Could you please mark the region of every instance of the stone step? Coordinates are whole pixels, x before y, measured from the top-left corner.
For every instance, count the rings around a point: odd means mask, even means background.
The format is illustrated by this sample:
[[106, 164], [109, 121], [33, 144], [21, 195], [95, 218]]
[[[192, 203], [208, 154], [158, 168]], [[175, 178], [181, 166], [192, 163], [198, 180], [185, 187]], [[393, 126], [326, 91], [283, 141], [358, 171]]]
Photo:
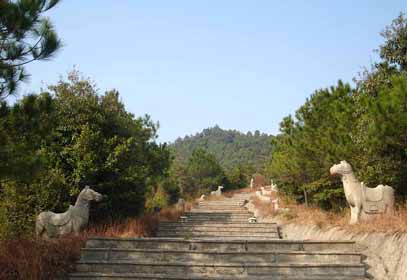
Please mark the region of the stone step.
[[228, 214], [220, 213], [200, 212], [189, 212], [184, 215], [188, 218], [207, 219], [247, 219], [254, 216], [252, 214], [248, 212], [244, 213], [234, 213]]
[[218, 204], [222, 205], [231, 204], [237, 204], [242, 202], [246, 200], [247, 199], [241, 198], [237, 199], [233, 199], [223, 200], [207, 200], [196, 202], [199, 204]]
[[237, 210], [245, 210], [245, 208], [241, 206], [237, 205], [232, 206], [231, 204], [230, 206], [224, 205], [197, 205], [192, 207], [194, 208], [192, 209], [217, 209], [221, 210], [221, 209], [225, 210], [226, 213], [228, 209]]
[[169, 280], [270, 280], [366, 280], [366, 270], [361, 254], [357, 253], [355, 243], [351, 241], [342, 241], [284, 240], [280, 239], [280, 228], [274, 223], [249, 223], [248, 220], [254, 216], [240, 205], [254, 194], [242, 193], [231, 198], [225, 198], [203, 201], [195, 204], [191, 211], [184, 214], [187, 218], [177, 222], [160, 222], [156, 238], [125, 238], [91, 237], [87, 240], [86, 247], [81, 250], [81, 259], [77, 264], [77, 273], [71, 274], [69, 279], [76, 280], [110, 279]]
[[230, 207], [226, 207], [208, 206], [195, 206], [190, 209], [192, 210], [208, 210], [208, 212], [210, 212], [214, 210], [219, 211], [221, 211], [227, 213], [232, 213], [238, 211], [247, 211], [247, 209], [238, 206], [234, 207], [228, 206]]
[[241, 240], [189, 240], [178, 238], [125, 238], [103, 237], [90, 237], [86, 243], [86, 248], [111, 248], [134, 249], [188, 250], [227, 252], [264, 251], [333, 251], [355, 252], [355, 242], [351, 241], [325, 241], [281, 240], [249, 240], [245, 239]]
[[246, 200], [241, 200], [237, 201], [229, 201], [231, 202], [216, 201], [198, 202], [197, 205], [202, 206], [227, 206], [238, 207]]
[[201, 213], [191, 213], [194, 214], [198, 214], [196, 215], [185, 215], [187, 219], [187, 221], [196, 222], [202, 221], [215, 222], [221, 223], [222, 222], [236, 222], [240, 223], [241, 222], [245, 222], [247, 223], [249, 219], [253, 217], [253, 215], [249, 214], [242, 215], [236, 214], [238, 215], [228, 215], [230, 216], [224, 215], [198, 215]]
[[245, 200], [240, 200], [242, 201], [230, 202], [225, 203], [223, 202], [199, 202], [193, 205], [196, 206], [205, 206], [224, 207], [242, 207], [243, 204]]
[[203, 223], [214, 222], [220, 222], [224, 223], [225, 222], [242, 223], [249, 223], [248, 220], [249, 219], [212, 219], [208, 220], [198, 219], [189, 219], [188, 222], [195, 223], [199, 223], [199, 222]]
[[[216, 277], [210, 276], [203, 276], [190, 274], [186, 275], [185, 274], [179, 275], [157, 274], [124, 273], [74, 273], [70, 275], [70, 280], [97, 280], [101, 279], [106, 280], [126, 280], [130, 279], [135, 280], [271, 280], [269, 279], [278, 280], [294, 280], [294, 277], [279, 275], [273, 275], [273, 277], [267, 276], [252, 276], [254, 275], [246, 276], [242, 275], [230, 276], [220, 276]], [[336, 275], [324, 276], [320, 276], [316, 275], [312, 276], [303, 276], [296, 276], [295, 280], [368, 280], [368, 278], [355, 276], [340, 276]]]
[[273, 227], [277, 227], [277, 223], [249, 223], [246, 221], [241, 223], [229, 222], [224, 222], [220, 223], [212, 222], [205, 223], [201, 222], [190, 222], [186, 221], [188, 222], [160, 222], [159, 227], [196, 227], [194, 226], [201, 227], [226, 228], [234, 227], [247, 228], [260, 228]]
[[242, 208], [234, 209], [230, 209], [230, 208], [226, 210], [227, 209], [211, 208], [193, 208], [189, 211], [193, 213], [196, 212], [201, 212], [220, 213], [230, 213], [234, 214], [237, 213], [241, 213], [243, 214], [248, 212], [247, 210]]
[[130, 260], [134, 261], [141, 260], [144, 262], [159, 262], [163, 263], [167, 262], [171, 263], [175, 260], [178, 262], [189, 262], [196, 261], [201, 264], [208, 263], [226, 264], [259, 263], [297, 263], [318, 264], [322, 263], [329, 264], [360, 264], [362, 260], [361, 255], [356, 253], [332, 252], [315, 252], [293, 251], [289, 252], [279, 251], [273, 251], [269, 252], [265, 251], [251, 252], [218, 252], [196, 251], [185, 250], [187, 251], [148, 249], [121, 249], [99, 248], [85, 248], [81, 250], [81, 261], [115, 261]]
[[206, 220], [226, 220], [224, 221], [233, 220], [239, 220], [246, 221], [250, 218], [254, 216], [253, 215], [249, 213], [242, 215], [238, 214], [232, 215], [205, 215], [208, 213], [204, 213], [203, 215], [200, 213], [190, 213], [190, 214], [183, 215], [187, 217], [187, 219]]
[[248, 212], [246, 211], [247, 212], [239, 213], [234, 213], [218, 212], [220, 213], [212, 212], [189, 212], [185, 213], [185, 216], [189, 217], [208, 218], [243, 218], [250, 217], [253, 215]]
[[192, 208], [190, 211], [190, 213], [224, 213], [239, 214], [241, 213], [242, 214], [248, 213], [249, 212], [245, 209], [226, 209], [228, 210], [223, 209], [211, 208], [213, 209], [207, 208]]
[[194, 224], [183, 223], [179, 223], [179, 225], [159, 225], [159, 232], [164, 231], [187, 232], [202, 232], [215, 233], [229, 232], [260, 233], [277, 232], [278, 230], [277, 225], [273, 224], [269, 226], [262, 226], [264, 227], [256, 226], [252, 227], [250, 223], [246, 224], [246, 226], [230, 226], [218, 227], [210, 225], [201, 226]]
[[275, 275], [296, 277], [305, 275], [310, 276], [316, 275], [321, 276], [328, 276], [335, 275], [361, 277], [365, 277], [365, 268], [363, 264], [294, 264], [279, 264], [261, 263], [251, 264], [247, 263], [243, 264], [219, 264], [215, 263], [201, 264], [194, 262], [152, 262], [130, 261], [83, 261], [81, 260], [77, 262], [76, 268], [77, 272], [121, 273], [131, 273], [166, 274], [170, 275], [191, 274], [218, 276], [230, 276], [237, 275], [258, 276], [262, 275], [271, 277]]
[[212, 222], [221, 223], [249, 223], [249, 219], [250, 217], [246, 218], [212, 218], [208, 219], [200, 218], [189, 218], [188, 217], [187, 222], [196, 223], [208, 223]]
[[207, 213], [203, 212], [204, 213], [197, 213], [187, 212], [184, 214], [189, 215], [201, 215], [205, 214], [215, 216], [229, 216], [234, 215], [238, 216], [240, 215], [244, 215], [249, 212], [247, 211], [243, 212], [245, 213], [240, 213], [226, 212], [226, 211], [218, 213], [213, 213], [208, 211]]
[[253, 233], [231, 232], [220, 232], [222, 233], [212, 232], [199, 231], [191, 232], [184, 232], [164, 231], [160, 231], [157, 233], [157, 237], [176, 237], [188, 239], [192, 238], [196, 239], [197, 238], [214, 238], [212, 239], [218, 238], [227, 239], [225, 238], [242, 239], [279, 239], [281, 238], [278, 232], [260, 233]]

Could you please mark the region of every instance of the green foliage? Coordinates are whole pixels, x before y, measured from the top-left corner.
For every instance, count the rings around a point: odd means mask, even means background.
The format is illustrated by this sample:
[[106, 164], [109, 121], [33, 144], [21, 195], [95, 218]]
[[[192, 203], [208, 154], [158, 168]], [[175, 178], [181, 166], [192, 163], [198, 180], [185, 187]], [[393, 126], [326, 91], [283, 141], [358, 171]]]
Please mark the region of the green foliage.
[[160, 209], [165, 207], [168, 206], [169, 198], [167, 193], [160, 185], [158, 188], [154, 189], [147, 193], [145, 207], [148, 212], [152, 212], [156, 209]]
[[369, 168], [367, 168], [364, 174], [368, 182], [379, 179], [384, 183], [396, 186], [397, 190], [402, 194], [407, 194], [407, 176], [404, 171], [407, 167], [407, 76], [402, 75], [392, 77], [392, 87], [384, 87], [379, 92], [377, 96], [373, 98], [367, 96], [364, 100], [369, 109], [366, 113], [366, 117], [371, 121], [365, 132], [367, 133], [366, 143], [370, 148], [368, 153], [372, 155]]
[[147, 212], [152, 212], [157, 209], [161, 209], [177, 202], [180, 195], [180, 189], [175, 180], [169, 176], [164, 177], [160, 177], [150, 178], [147, 182], [147, 188], [146, 195], [145, 208]]
[[407, 67], [407, 20], [402, 12], [396, 19], [394, 19], [390, 25], [385, 27], [384, 31], [380, 35], [386, 40], [379, 48], [379, 53], [382, 60], [379, 62], [373, 64], [370, 70], [365, 69], [358, 79], [355, 80], [358, 86], [358, 91], [361, 93], [376, 96], [381, 89], [385, 87], [390, 88], [392, 84], [391, 80], [394, 75], [402, 74], [406, 75]]
[[203, 149], [214, 155], [224, 169], [229, 172], [240, 166], [251, 166], [258, 171], [262, 171], [264, 164], [270, 153], [272, 148], [270, 145], [271, 136], [265, 134], [261, 134], [258, 130], [254, 133], [249, 132], [246, 134], [233, 130], [223, 130], [218, 126], [206, 129], [195, 135], [177, 139], [170, 147], [179, 162], [185, 164], [191, 156], [194, 150], [198, 148]]
[[18, 101], [12, 106], [2, 103], [0, 110], [2, 117], [0, 123], [0, 132], [7, 137], [1, 143], [0, 189], [1, 193], [0, 216], [7, 220], [10, 225], [3, 231], [9, 234], [18, 234], [31, 232], [35, 215], [42, 210], [65, 211], [70, 203], [73, 203], [81, 189], [86, 185], [90, 185], [97, 191], [105, 195], [105, 199], [93, 207], [92, 221], [118, 219], [135, 215], [144, 209], [144, 201], [149, 182], [156, 181], [167, 176], [171, 159], [168, 148], [164, 145], [155, 144], [157, 126], [148, 117], [136, 118], [125, 110], [117, 91], [109, 91], [102, 95], [97, 94], [96, 87], [88, 80], [79, 77], [78, 72], [72, 72], [67, 81], [61, 81], [56, 85], [49, 88], [51, 92], [38, 95], [29, 95]]
[[[175, 164], [172, 169], [178, 178], [181, 186], [185, 186], [192, 182], [187, 182], [187, 173], [182, 171], [188, 163], [195, 150], [203, 150], [213, 155], [219, 163], [226, 178], [223, 182], [225, 189], [235, 189], [248, 186], [251, 178], [254, 173], [263, 171], [266, 162], [271, 152], [272, 148], [270, 144], [272, 137], [266, 134], [261, 134], [258, 130], [253, 133], [249, 132], [246, 134], [233, 130], [223, 130], [218, 126], [206, 129], [202, 132], [195, 135], [177, 139], [170, 147], [175, 157]], [[215, 182], [212, 187], [215, 187]]]
[[393, 20], [392, 24], [386, 27], [384, 31], [380, 34], [385, 38], [385, 43], [380, 46], [380, 56], [382, 59], [390, 64], [397, 66], [401, 71], [407, 71], [407, 21], [404, 14], [402, 12], [397, 18]]
[[[297, 110], [295, 120], [290, 116], [284, 119], [280, 125], [281, 134], [273, 139], [275, 147], [270, 165], [267, 169], [267, 174], [278, 181], [280, 189], [300, 200], [305, 200], [304, 191], [308, 193], [308, 198], [326, 207], [332, 207], [328, 204], [341, 186], [329, 181], [328, 170], [332, 164], [344, 158], [349, 159], [355, 152], [356, 148], [353, 144], [351, 136], [354, 121], [353, 116], [352, 90], [350, 86], [339, 81], [336, 87], [318, 90]], [[316, 190], [322, 189], [316, 186], [323, 186], [326, 190], [322, 197]]]
[[301, 190], [306, 191], [309, 199], [309, 203], [316, 205], [324, 209], [332, 209], [337, 210], [341, 209], [344, 204], [345, 206], [345, 199], [344, 192], [342, 187], [338, 187], [338, 184], [334, 184], [329, 178], [324, 177], [319, 180], [314, 181], [308, 184], [302, 186]]
[[226, 173], [228, 184], [226, 187], [228, 189], [236, 189], [243, 188], [248, 186], [251, 178], [255, 171], [253, 167], [250, 165], [247, 165], [239, 164], [236, 166], [231, 170]]
[[177, 167], [173, 171], [172, 175], [175, 179], [180, 187], [181, 195], [188, 198], [192, 197], [196, 197], [202, 194], [208, 194], [211, 190], [216, 190], [219, 185], [227, 185], [227, 180], [224, 171], [215, 157], [215, 156], [198, 147], [192, 154], [185, 166], [178, 163]]
[[19, 82], [26, 80], [28, 77], [23, 66], [26, 64], [36, 60], [46, 60], [51, 58], [62, 45], [49, 19], [43, 16], [44, 13], [58, 4], [59, 0], [36, 0], [26, 1], [22, 0], [16, 1], [5, 0], [0, 2], [0, 99], [4, 98], [11, 94], [15, 93]]
[[342, 185], [337, 179], [330, 177], [328, 172], [331, 165], [341, 160], [345, 159], [351, 163], [359, 179], [372, 187], [380, 183], [388, 184], [395, 188], [399, 199], [407, 194], [407, 176], [405, 171], [407, 167], [407, 62], [407, 25], [403, 13], [381, 34], [386, 40], [379, 50], [382, 60], [374, 64], [371, 71], [365, 71], [357, 82], [357, 88], [353, 89], [347, 84], [340, 82], [334, 87], [316, 91], [297, 111], [295, 117], [289, 116], [283, 119], [280, 125], [281, 134], [272, 139], [274, 147], [272, 157], [266, 169], [269, 176], [277, 180], [280, 190], [299, 201], [304, 201], [307, 195], [309, 202], [324, 208], [342, 208], [344, 204]]

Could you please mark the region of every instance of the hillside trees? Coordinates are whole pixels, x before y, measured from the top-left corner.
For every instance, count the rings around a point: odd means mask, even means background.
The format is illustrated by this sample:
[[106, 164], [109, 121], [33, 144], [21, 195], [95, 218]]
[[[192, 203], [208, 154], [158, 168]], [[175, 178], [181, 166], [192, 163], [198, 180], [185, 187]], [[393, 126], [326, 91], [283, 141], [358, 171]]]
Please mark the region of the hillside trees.
[[317, 91], [298, 109], [294, 118], [290, 116], [284, 119], [280, 125], [280, 134], [273, 138], [274, 151], [266, 172], [272, 177], [278, 180], [280, 190], [302, 202], [307, 195], [311, 203], [327, 208], [339, 208], [345, 205], [342, 192], [342, 185], [338, 180], [330, 177], [328, 173], [330, 165], [344, 159], [350, 162], [361, 181], [372, 187], [380, 183], [392, 185], [396, 190], [399, 199], [407, 193], [407, 177], [404, 171], [407, 167], [406, 146], [407, 79], [405, 63], [407, 55], [407, 25], [404, 15], [400, 15], [382, 34], [386, 40], [380, 47], [379, 52], [382, 60], [375, 64], [356, 81], [356, 88], [352, 89], [349, 85], [340, 82], [334, 87]]
[[157, 184], [166, 177], [170, 163], [170, 155], [166, 145], [159, 145], [155, 142], [157, 127], [148, 116], [136, 118], [126, 111], [117, 91], [109, 91], [99, 96], [93, 83], [80, 77], [78, 73], [72, 72], [67, 81], [62, 81], [51, 87], [49, 92], [24, 97], [11, 106], [3, 102], [0, 109], [1, 115], [0, 132], [7, 137], [1, 140], [0, 155], [4, 160], [0, 169], [0, 218], [2, 226], [1, 230], [3, 234], [16, 235], [32, 231], [34, 217], [41, 210], [65, 211], [70, 203], [74, 202], [78, 193], [85, 185], [89, 185], [105, 196], [104, 200], [93, 207], [93, 220], [107, 222], [111, 219], [133, 216], [143, 210], [146, 190], [153, 184]]
[[224, 187], [231, 189], [240, 188], [248, 186], [251, 178], [256, 172], [263, 173], [265, 165], [272, 149], [271, 142], [272, 136], [256, 131], [253, 133], [249, 132], [245, 134], [234, 130], [223, 130], [218, 126], [205, 129], [202, 132], [195, 135], [177, 139], [174, 143], [169, 146], [175, 158], [176, 165], [178, 169], [186, 166], [194, 151], [198, 149], [202, 149], [214, 156], [226, 175], [228, 184]]
[[265, 162], [270, 154], [272, 148], [270, 145], [271, 135], [263, 134], [258, 131], [254, 133], [242, 133], [235, 130], [226, 130], [222, 129], [218, 126], [205, 129], [202, 132], [195, 135], [177, 139], [170, 147], [178, 161], [185, 164], [195, 149], [200, 148], [214, 155], [224, 169], [228, 172], [239, 166], [243, 167], [250, 166], [256, 171], [262, 171]]
[[316, 91], [297, 111], [295, 119], [287, 116], [280, 125], [281, 135], [277, 136], [274, 141], [276, 147], [273, 154], [271, 163], [268, 169], [270, 178], [278, 178], [280, 189], [284, 190], [293, 196], [305, 198], [305, 192], [313, 200], [317, 201], [321, 206], [330, 207], [335, 200], [340, 199], [341, 189], [331, 182], [327, 171], [333, 162], [346, 158], [354, 152], [350, 135], [353, 126], [351, 94], [352, 90], [349, 85], [339, 81], [337, 86]]
[[188, 198], [192, 198], [200, 196], [202, 194], [209, 194], [211, 190], [216, 190], [219, 185], [229, 185], [223, 169], [213, 154], [209, 153], [203, 149], [198, 148], [193, 152], [186, 165], [176, 162], [172, 168], [172, 174], [180, 188], [181, 196]]
[[46, 60], [51, 58], [57, 51], [61, 47], [61, 43], [51, 23], [43, 14], [58, 4], [59, 0], [52, 0], [12, 1], [6, 0], [0, 2], [0, 100], [16, 92], [19, 82], [26, 80], [28, 76], [24, 68], [24, 65], [36, 60]]

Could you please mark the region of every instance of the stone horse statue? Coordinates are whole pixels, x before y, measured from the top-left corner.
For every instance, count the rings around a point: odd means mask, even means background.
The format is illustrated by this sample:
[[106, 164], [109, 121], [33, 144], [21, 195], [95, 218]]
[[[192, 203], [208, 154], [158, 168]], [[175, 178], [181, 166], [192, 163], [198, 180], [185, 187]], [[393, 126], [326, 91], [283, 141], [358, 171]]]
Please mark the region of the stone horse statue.
[[215, 191], [211, 191], [210, 195], [219, 196], [223, 195], [222, 194], [222, 189], [225, 187], [221, 186], [218, 186], [217, 190]]
[[358, 223], [360, 219], [363, 220], [367, 220], [376, 214], [391, 213], [394, 211], [394, 203], [395, 199], [394, 194], [394, 190], [392, 187], [385, 185], [379, 185], [374, 188], [369, 188], [364, 185], [364, 183], [359, 181], [355, 176], [349, 163], [343, 160], [338, 164], [333, 165], [330, 169], [331, 175], [340, 175], [342, 180], [346, 199], [351, 209], [351, 215], [350, 224]]
[[183, 198], [179, 198], [179, 199], [175, 206], [177, 211], [184, 212], [185, 212], [185, 200]]
[[43, 237], [50, 238], [59, 236], [65, 234], [73, 233], [77, 235], [87, 226], [89, 218], [89, 213], [90, 201], [99, 201], [103, 198], [101, 194], [93, 190], [87, 185], [79, 194], [74, 206], [70, 205], [68, 210], [63, 213], [54, 213], [50, 211], [42, 212], [39, 214], [36, 220], [36, 233], [37, 237]]

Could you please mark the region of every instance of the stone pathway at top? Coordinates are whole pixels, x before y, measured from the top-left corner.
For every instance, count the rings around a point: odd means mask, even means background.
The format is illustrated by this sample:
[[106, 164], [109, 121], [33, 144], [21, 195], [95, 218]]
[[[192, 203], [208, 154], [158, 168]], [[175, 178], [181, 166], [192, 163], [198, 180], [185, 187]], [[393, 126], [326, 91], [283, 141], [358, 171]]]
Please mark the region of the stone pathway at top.
[[76, 266], [77, 272], [70, 275], [71, 280], [110, 279], [121, 280], [127, 279], [208, 280], [232, 280], [236, 279], [259, 280], [271, 279], [284, 280], [292, 279], [309, 280], [353, 280], [366, 279], [366, 269], [362, 261], [362, 256], [356, 251], [354, 241], [283, 240], [276, 223], [248, 223], [252, 215], [242, 206], [244, 201], [249, 199], [252, 193], [241, 193], [225, 199], [202, 201], [185, 214], [187, 220], [175, 222], [160, 222], [157, 238], [109, 238], [93, 237], [88, 240], [86, 246], [81, 252], [81, 257]]

